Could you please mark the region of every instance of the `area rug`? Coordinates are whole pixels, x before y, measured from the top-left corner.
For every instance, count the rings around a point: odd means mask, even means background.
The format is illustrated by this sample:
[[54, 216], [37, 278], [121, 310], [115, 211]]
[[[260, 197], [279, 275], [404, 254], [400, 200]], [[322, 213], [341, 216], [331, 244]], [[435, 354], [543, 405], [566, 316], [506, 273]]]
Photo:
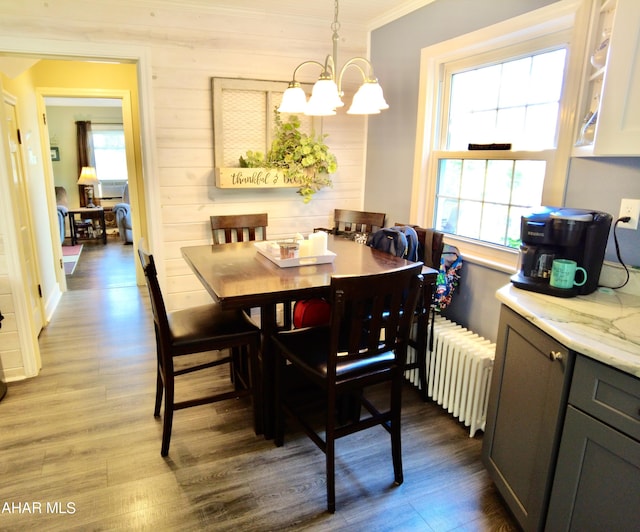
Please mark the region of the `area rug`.
[[76, 267], [81, 254], [83, 248], [83, 244], [78, 245], [70, 246], [62, 246], [63, 256], [63, 261], [65, 273], [66, 275], [70, 275], [74, 273]]

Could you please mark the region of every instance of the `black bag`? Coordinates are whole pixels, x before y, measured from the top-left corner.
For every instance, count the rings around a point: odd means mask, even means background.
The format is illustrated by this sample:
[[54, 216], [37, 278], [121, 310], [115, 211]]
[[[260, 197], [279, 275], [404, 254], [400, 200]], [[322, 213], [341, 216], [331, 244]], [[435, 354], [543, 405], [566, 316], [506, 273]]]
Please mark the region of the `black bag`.
[[368, 243], [369, 246], [381, 251], [416, 262], [418, 259], [418, 240], [416, 231], [411, 226], [393, 226], [395, 227], [383, 228], [373, 233]]
[[413, 227], [404, 225], [406, 226], [395, 226], [395, 228], [405, 234], [407, 241], [407, 250], [404, 258], [410, 261], [415, 262], [419, 261], [419, 243], [417, 233]]

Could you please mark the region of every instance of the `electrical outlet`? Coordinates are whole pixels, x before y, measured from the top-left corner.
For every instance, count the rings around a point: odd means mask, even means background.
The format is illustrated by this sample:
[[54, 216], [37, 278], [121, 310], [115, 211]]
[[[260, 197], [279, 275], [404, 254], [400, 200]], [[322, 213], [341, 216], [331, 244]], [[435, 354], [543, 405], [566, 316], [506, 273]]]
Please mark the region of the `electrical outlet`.
[[619, 222], [618, 227], [623, 228], [637, 230], [638, 226], [638, 222], [640, 215], [640, 199], [622, 199], [620, 209], [619, 218], [630, 216], [630, 221], [626, 223]]

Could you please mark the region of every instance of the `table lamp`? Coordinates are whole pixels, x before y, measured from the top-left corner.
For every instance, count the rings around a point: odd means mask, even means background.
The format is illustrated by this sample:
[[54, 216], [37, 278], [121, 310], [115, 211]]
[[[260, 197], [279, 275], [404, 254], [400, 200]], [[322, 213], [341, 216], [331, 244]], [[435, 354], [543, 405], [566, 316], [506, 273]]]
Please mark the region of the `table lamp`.
[[100, 184], [97, 177], [95, 167], [86, 166], [82, 168], [81, 173], [77, 182], [78, 185], [84, 185], [85, 199], [86, 207], [91, 208], [97, 207], [93, 204], [94, 192], [94, 185]]

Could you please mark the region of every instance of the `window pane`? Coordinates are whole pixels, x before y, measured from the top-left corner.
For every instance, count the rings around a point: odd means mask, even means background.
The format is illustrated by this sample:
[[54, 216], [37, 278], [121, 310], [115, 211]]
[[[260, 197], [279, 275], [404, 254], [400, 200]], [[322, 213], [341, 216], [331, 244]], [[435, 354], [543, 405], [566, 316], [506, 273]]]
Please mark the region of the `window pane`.
[[507, 231], [507, 239], [506, 246], [514, 248], [519, 248], [521, 241], [521, 217], [527, 213], [529, 209], [517, 207], [512, 207], [510, 210]]
[[529, 77], [531, 69], [531, 57], [527, 57], [519, 60], [508, 62], [503, 65], [503, 74], [500, 89], [499, 107], [503, 108], [517, 106], [521, 106], [527, 103], [529, 90]]
[[533, 57], [530, 81], [529, 102], [534, 103], [557, 102], [560, 98], [562, 87], [566, 54], [566, 49], [560, 49], [552, 52], [537, 55]]
[[484, 197], [485, 201], [499, 203], [508, 204], [511, 196], [511, 190], [513, 167], [513, 161], [505, 160], [488, 161], [487, 168], [486, 188]]
[[501, 65], [488, 66], [474, 71], [469, 80], [473, 87], [473, 110], [477, 111], [493, 109], [497, 109], [501, 80]]
[[439, 198], [437, 201], [437, 206], [435, 226], [437, 230], [453, 234], [457, 234], [457, 224], [459, 208], [459, 203], [457, 199], [443, 198]]
[[462, 168], [462, 161], [457, 159], [440, 160], [440, 169], [439, 173], [442, 178], [438, 180], [438, 195], [443, 196], [458, 197], [460, 190], [460, 183]]
[[92, 138], [94, 146], [94, 153], [97, 177], [101, 181], [121, 180], [126, 181], [128, 177], [127, 170], [124, 131], [121, 128], [115, 129], [92, 131]]
[[460, 192], [460, 197], [468, 199], [482, 200], [484, 189], [484, 181], [486, 165], [486, 162], [482, 160], [465, 160], [463, 164], [463, 168]]
[[546, 164], [544, 161], [515, 161], [511, 202], [510, 204], [529, 207], [540, 205], [542, 194]]
[[480, 221], [482, 210], [482, 206], [481, 202], [460, 200], [460, 209], [458, 215], [458, 229], [457, 234], [471, 238], [479, 238]]
[[556, 145], [555, 135], [558, 116], [558, 102], [554, 103], [530, 106], [527, 111], [527, 115], [524, 130], [525, 135], [522, 144], [531, 150], [537, 150], [554, 148]]
[[523, 106], [511, 108], [503, 109], [498, 110], [495, 139], [499, 142], [510, 142], [515, 145], [522, 145], [525, 132], [524, 127], [527, 108]]
[[508, 215], [509, 209], [507, 205], [491, 204], [487, 203], [483, 208], [480, 229], [480, 239], [484, 241], [505, 245], [505, 235], [508, 219]]

